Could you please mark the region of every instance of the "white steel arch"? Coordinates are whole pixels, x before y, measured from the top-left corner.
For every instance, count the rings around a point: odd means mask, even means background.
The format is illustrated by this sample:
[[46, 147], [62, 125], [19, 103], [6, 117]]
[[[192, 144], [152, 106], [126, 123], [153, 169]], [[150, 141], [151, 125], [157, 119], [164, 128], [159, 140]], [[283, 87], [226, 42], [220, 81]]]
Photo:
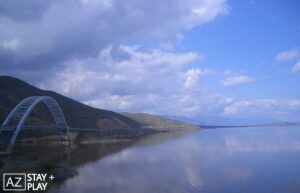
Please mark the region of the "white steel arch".
[[[23, 126], [28, 117], [34, 108], [41, 102], [45, 103], [51, 113], [52, 116], [55, 122], [55, 125], [60, 128], [61, 134], [63, 136], [67, 138], [70, 143], [70, 139], [71, 141], [69, 128], [67, 125], [65, 118], [61, 109], [56, 101], [52, 97], [48, 96], [33, 96], [26, 98], [19, 103], [10, 113], [6, 118], [3, 123], [1, 128], [5, 127], [10, 125], [8, 124], [13, 120], [18, 122], [18, 123], [11, 138], [7, 147], [6, 153], [10, 153], [11, 152], [14, 145], [17, 137]], [[64, 131], [61, 130], [64, 129]]]

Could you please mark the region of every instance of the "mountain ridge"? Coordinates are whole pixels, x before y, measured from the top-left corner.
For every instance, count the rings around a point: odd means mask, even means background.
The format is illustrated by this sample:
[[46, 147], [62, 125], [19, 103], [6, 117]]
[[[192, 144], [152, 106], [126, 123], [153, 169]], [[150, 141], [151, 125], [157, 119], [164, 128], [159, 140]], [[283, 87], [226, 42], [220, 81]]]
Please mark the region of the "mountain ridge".
[[[179, 121], [166, 118], [161, 116], [142, 113], [118, 113], [107, 110], [94, 108], [53, 91], [45, 90], [41, 89], [29, 84], [24, 81], [14, 77], [8, 76], [0, 76], [0, 123], [2, 123], [11, 110], [23, 99], [30, 96], [50, 96], [55, 99], [61, 108], [68, 124], [71, 128], [103, 130], [112, 130], [131, 133], [138, 133], [146, 130], [159, 131], [184, 130], [199, 129], [198, 127]], [[53, 121], [51, 116], [45, 105], [41, 103], [33, 110], [27, 122], [44, 123], [49, 123]]]

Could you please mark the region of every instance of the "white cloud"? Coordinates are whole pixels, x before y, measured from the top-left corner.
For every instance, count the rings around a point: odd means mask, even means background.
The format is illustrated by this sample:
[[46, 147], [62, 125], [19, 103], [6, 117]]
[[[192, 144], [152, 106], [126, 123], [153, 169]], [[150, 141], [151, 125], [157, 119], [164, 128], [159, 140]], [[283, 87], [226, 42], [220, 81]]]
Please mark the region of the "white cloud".
[[185, 80], [184, 85], [185, 88], [194, 88], [198, 86], [199, 85], [199, 81], [201, 77], [202, 76], [206, 75], [210, 73], [211, 73], [211, 71], [206, 69], [204, 70], [202, 70], [198, 68], [192, 68], [188, 70], [184, 75]]
[[[93, 95], [93, 93], [107, 93], [124, 95], [125, 94], [132, 94], [144, 92], [156, 93], [173, 90], [172, 83], [168, 80], [176, 80], [178, 75], [178, 70], [197, 61], [202, 57], [199, 54], [191, 52], [183, 53], [178, 53], [164, 52], [157, 49], [147, 50], [143, 50], [143, 48], [134, 46], [126, 46], [114, 47], [110, 46], [100, 52], [97, 58], [77, 59], [64, 62], [65, 68], [54, 75], [55, 78], [48, 81], [47, 86], [65, 94], [73, 96], [80, 96]], [[55, 84], [60, 81], [59, 85]]]
[[[299, 112], [300, 106], [300, 100], [279, 100], [273, 99], [247, 100], [237, 101], [232, 98], [228, 98], [216, 94], [202, 85], [202, 80], [213, 71], [203, 68], [196, 67], [201, 60], [202, 55], [194, 52], [185, 52], [181, 53], [161, 50], [157, 49], [148, 49], [138, 46], [122, 46], [109, 46], [101, 51], [96, 58], [77, 59], [66, 61], [64, 69], [57, 71], [55, 75], [43, 82], [42, 87], [59, 92], [95, 107], [117, 111], [144, 112], [165, 115], [192, 117], [203, 115], [224, 115], [230, 116], [233, 115], [263, 114], [282, 113]], [[231, 71], [226, 73], [225, 85], [233, 85], [245, 83], [245, 78], [231, 78], [236, 77], [245, 76], [235, 74]]]
[[[300, 70], [300, 60], [299, 62], [300, 56], [300, 51], [297, 49], [293, 49], [291, 50], [285, 51], [278, 54], [276, 57], [277, 62], [294, 62], [296, 61], [296, 62], [291, 69], [291, 72], [294, 73], [299, 72]], [[298, 60], [298, 63], [297, 61]]]
[[300, 71], [300, 61], [298, 61], [292, 68], [292, 73], [295, 73]]
[[298, 58], [300, 55], [300, 51], [296, 49], [292, 49], [294, 50], [290, 50], [279, 53], [276, 57], [276, 61], [279, 62], [286, 62], [291, 61]]
[[110, 46], [100, 52], [96, 58], [80, 59], [67, 61], [63, 70], [57, 71], [55, 75], [50, 77], [40, 85], [43, 88], [53, 90], [83, 102], [94, 107], [118, 111], [145, 112], [157, 114], [168, 115], [186, 116], [189, 117], [198, 115], [200, 113], [214, 113], [222, 111], [222, 107], [229, 102], [227, 100], [207, 90], [205, 86], [201, 84], [201, 80], [206, 78], [206, 75], [212, 74], [211, 70], [197, 67], [202, 57], [200, 53], [190, 52], [178, 53], [156, 49], [147, 49], [137, 46], [123, 46], [118, 47], [114, 46]]
[[[40, 87], [53, 90], [100, 108], [104, 108], [119, 111], [133, 111], [154, 112], [164, 114], [195, 114], [202, 111], [219, 108], [214, 101], [216, 97], [208, 94], [199, 97], [203, 88], [199, 86], [204, 75], [208, 73], [207, 69], [195, 67], [203, 56], [197, 52], [171, 52], [172, 48], [183, 39], [185, 31], [212, 21], [218, 17], [228, 14], [230, 10], [226, 0], [155, 0], [151, 1], [141, 0], [128, 0], [124, 1], [110, 0], [76, 0], [72, 1], [62, 0], [50, 0], [37, 3], [26, 1], [18, 2], [13, 0], [11, 4], [5, 4], [0, 1], [0, 7], [5, 6], [5, 13], [1, 14], [0, 31], [0, 53], [0, 59], [3, 63], [2, 69], [9, 74], [22, 78], [30, 83], [39, 82]], [[151, 48], [124, 45], [111, 47], [128, 41], [138, 43], [151, 41]]]
[[[151, 1], [141, 0], [137, 1], [133, 0], [120, 1], [114, 0], [104, 0], [100, 1], [92, 0], [76, 0], [72, 1], [62, 0], [58, 1], [52, 0], [33, 4], [29, 1], [25, 1], [21, 3], [13, 1], [11, 5], [0, 2], [0, 6], [5, 7], [5, 11], [1, 16], [0, 29], [1, 33], [0, 38], [0, 45], [12, 50], [15, 54], [9, 54], [4, 57], [7, 61], [20, 61], [13, 64], [16, 66], [27, 66], [27, 69], [34, 69], [42, 63], [44, 68], [56, 66], [60, 66], [62, 62], [74, 57], [80, 58], [96, 56], [99, 51], [111, 44], [115, 44], [121, 41], [134, 40], [151, 40], [158, 41], [158, 43], [167, 42], [171, 45], [173, 41], [181, 41], [183, 32], [196, 26], [199, 26], [212, 21], [217, 17], [229, 13], [229, 7], [225, 0], [188, 0], [184, 1], [178, 0], [155, 0]], [[14, 39], [18, 39], [21, 44], [16, 45]], [[8, 56], [17, 58], [17, 60], [12, 59], [8, 60]], [[11, 49], [16, 47], [17, 45], [19, 49]], [[51, 62], [51, 66], [47, 66]]]
[[20, 43], [18, 39], [11, 39], [13, 40], [6, 41], [2, 43], [2, 47], [5, 49], [12, 50], [12, 51], [16, 50], [19, 46]]
[[184, 117], [192, 117], [199, 116], [199, 114], [218, 114], [222, 110], [224, 106], [228, 104], [228, 101], [222, 97], [213, 95], [209, 93], [203, 94], [204, 93], [185, 92], [169, 93], [162, 94], [156, 93], [144, 93], [128, 95], [99, 95], [93, 100], [82, 101], [87, 104], [95, 107], [114, 110], [116, 111], [139, 112], [150, 113], [154, 114], [167, 115], [179, 116]]
[[230, 73], [226, 72], [227, 77], [223, 80], [220, 81], [220, 83], [224, 86], [232, 86], [239, 85], [247, 83], [254, 82], [255, 80], [255, 79], [249, 76], [241, 75], [234, 75]]
[[56, 74], [41, 84], [42, 88], [51, 89], [84, 102], [95, 107], [120, 111], [136, 111], [152, 113], [165, 114], [187, 115], [195, 114], [208, 108], [207, 105], [213, 103], [211, 109], [216, 108], [215, 103], [213, 98], [209, 99], [209, 94], [201, 96], [201, 101], [198, 96], [203, 91], [202, 87], [199, 87], [200, 79], [211, 72], [210, 70], [192, 67], [202, 59], [201, 54], [193, 52], [176, 53], [157, 49], [147, 49], [137, 46], [110, 46], [100, 52], [96, 58], [78, 59], [68, 61], [64, 63], [65, 69], [56, 72]]

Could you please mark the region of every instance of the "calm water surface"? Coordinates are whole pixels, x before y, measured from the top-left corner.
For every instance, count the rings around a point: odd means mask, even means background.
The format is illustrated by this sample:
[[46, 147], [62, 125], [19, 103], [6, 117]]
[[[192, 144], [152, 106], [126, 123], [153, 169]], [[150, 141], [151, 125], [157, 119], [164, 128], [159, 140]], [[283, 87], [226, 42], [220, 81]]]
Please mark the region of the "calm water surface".
[[[237, 128], [209, 129], [186, 134], [160, 134], [138, 141], [127, 143], [121, 143], [109, 145], [94, 145], [78, 147], [74, 150], [66, 154], [62, 151], [40, 149], [28, 151], [16, 148], [16, 157], [25, 152], [28, 160], [33, 157], [37, 160], [43, 159], [53, 162], [62, 163], [76, 169], [77, 174], [61, 182], [52, 184], [48, 192], [73, 193], [96, 193], [100, 192], [105, 193], [148, 193], [167, 192], [171, 193], [182, 192], [213, 193], [300, 193], [300, 127], [260, 127], [258, 128]], [[29, 156], [34, 152], [35, 156]]]

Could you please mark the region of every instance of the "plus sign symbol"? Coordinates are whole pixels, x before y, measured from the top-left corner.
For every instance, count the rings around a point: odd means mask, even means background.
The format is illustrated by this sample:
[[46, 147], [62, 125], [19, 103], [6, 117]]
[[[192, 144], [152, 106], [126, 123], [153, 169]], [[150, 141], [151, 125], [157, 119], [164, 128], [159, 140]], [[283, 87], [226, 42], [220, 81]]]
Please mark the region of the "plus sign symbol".
[[49, 178], [50, 178], [50, 179], [52, 182], [55, 177], [51, 174]]

